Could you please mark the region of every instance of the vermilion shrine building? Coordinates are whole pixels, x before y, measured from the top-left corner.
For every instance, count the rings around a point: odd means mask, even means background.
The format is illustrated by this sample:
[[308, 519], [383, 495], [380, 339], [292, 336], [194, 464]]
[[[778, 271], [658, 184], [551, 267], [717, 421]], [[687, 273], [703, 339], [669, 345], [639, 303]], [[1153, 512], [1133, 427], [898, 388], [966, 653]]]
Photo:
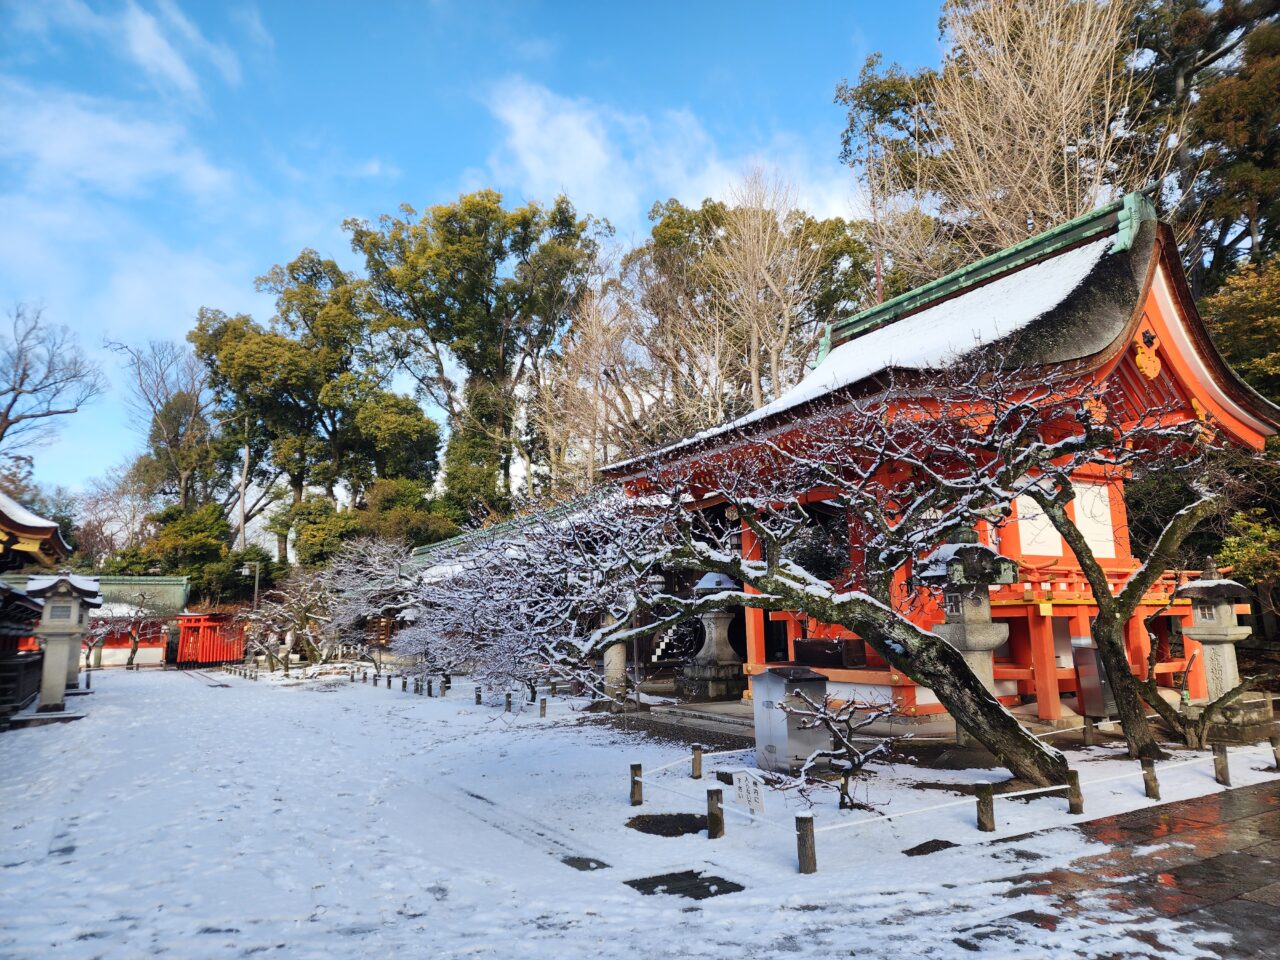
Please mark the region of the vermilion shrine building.
[[[1174, 237], [1142, 194], [1132, 195], [829, 327], [819, 364], [800, 384], [757, 411], [653, 454], [609, 468], [607, 474], [637, 487], [648, 464], [697, 444], [698, 457], [724, 451], [754, 434], [785, 431], [787, 422], [839, 396], [855, 396], [890, 371], [923, 370], [980, 346], [1021, 352], [1019, 364], [1044, 368], [1045, 378], [1090, 377], [1100, 385], [1118, 386], [1136, 411], [1174, 405], [1189, 417], [1211, 417], [1233, 441], [1259, 450], [1280, 428], [1280, 412], [1238, 379], [1215, 350], [1186, 283]], [[1080, 682], [1072, 654], [1072, 638], [1087, 638], [1096, 607], [1081, 570], [1058, 533], [1029, 500], [1020, 497], [1011, 522], [999, 530], [997, 549], [1019, 565], [1019, 583], [990, 588], [992, 619], [1009, 625], [1008, 641], [993, 652], [995, 693], [1010, 706], [1034, 697], [1039, 718], [1051, 722], [1062, 716], [1062, 697], [1077, 692]], [[905, 715], [943, 713], [936, 696], [890, 668], [851, 633], [798, 615], [747, 609], [745, 613], [745, 672], [750, 675], [781, 664], [804, 664], [829, 677], [829, 692], [843, 699], [892, 699]], [[1130, 547], [1122, 483], [1080, 475], [1072, 518], [1117, 585], [1138, 566]], [[1191, 620], [1190, 600], [1169, 598], [1175, 584], [1169, 577], [1151, 591], [1128, 627], [1128, 657], [1135, 672], [1145, 675], [1150, 647], [1143, 619], [1169, 606], [1158, 620], [1159, 656], [1155, 671], [1162, 684], [1179, 682], [1199, 644], [1181, 633]], [[1206, 696], [1204, 657], [1196, 657], [1184, 682], [1193, 699]], [[918, 615], [920, 625], [931, 628], [943, 619], [942, 609], [931, 605]], [[743, 530], [743, 557], [759, 556], [750, 530]]]

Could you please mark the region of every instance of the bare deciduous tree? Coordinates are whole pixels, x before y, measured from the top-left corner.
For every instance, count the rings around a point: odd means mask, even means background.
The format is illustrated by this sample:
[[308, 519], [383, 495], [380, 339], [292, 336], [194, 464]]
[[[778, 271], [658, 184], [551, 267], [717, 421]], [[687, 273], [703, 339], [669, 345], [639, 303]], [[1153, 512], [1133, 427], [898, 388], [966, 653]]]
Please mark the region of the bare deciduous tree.
[[756, 409], [797, 382], [803, 374], [821, 333], [806, 316], [821, 263], [820, 249], [806, 241], [796, 211], [794, 189], [784, 180], [755, 167], [730, 191], [725, 227], [706, 266], [719, 291], [718, 303], [731, 322], [751, 393], [751, 406]]
[[1089, 211], [1098, 205], [1161, 180], [1170, 170], [1179, 130], [1173, 130], [1157, 150], [1141, 139], [1133, 128], [1146, 97], [1139, 75], [1125, 60], [1135, 5], [1129, 0], [950, 0], [944, 8], [943, 29], [948, 48], [941, 71], [912, 79], [910, 117], [900, 124], [906, 135], [891, 146], [879, 137], [869, 116], [863, 130], [850, 130], [868, 194], [878, 244], [909, 281], [921, 282]]
[[104, 382], [98, 366], [86, 358], [77, 339], [67, 327], [45, 324], [42, 309], [18, 303], [9, 312], [9, 330], [0, 334], [0, 454], [10, 456], [47, 440], [55, 427], [52, 419], [75, 413], [103, 391]]

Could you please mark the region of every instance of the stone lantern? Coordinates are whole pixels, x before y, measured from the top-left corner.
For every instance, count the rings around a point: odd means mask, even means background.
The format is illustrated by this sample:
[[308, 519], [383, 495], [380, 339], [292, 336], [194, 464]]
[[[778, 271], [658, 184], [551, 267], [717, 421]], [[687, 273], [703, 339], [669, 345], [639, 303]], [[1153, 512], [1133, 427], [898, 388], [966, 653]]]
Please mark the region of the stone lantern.
[[1017, 564], [992, 548], [977, 542], [976, 534], [966, 531], [940, 547], [924, 561], [919, 580], [943, 588], [945, 622], [934, 628], [934, 632], [957, 649], [986, 688], [995, 695], [992, 652], [1008, 640], [1008, 624], [992, 622], [989, 585], [1016, 583], [1018, 576]]
[[44, 601], [38, 633], [45, 645], [42, 670], [39, 712], [57, 712], [65, 709], [66, 691], [78, 689], [78, 675], [81, 644], [87, 628], [88, 611], [103, 605], [97, 578], [83, 577], [63, 571], [55, 575], [33, 576], [28, 579], [26, 590], [28, 596]]
[[1201, 643], [1209, 701], [1213, 700], [1240, 684], [1235, 644], [1252, 634], [1251, 627], [1238, 625], [1234, 607], [1236, 603], [1249, 599], [1252, 594], [1241, 584], [1232, 580], [1220, 578], [1217, 569], [1209, 564], [1199, 579], [1178, 588], [1177, 596], [1192, 600], [1192, 625], [1183, 629], [1184, 635]]
[[[742, 661], [733, 650], [728, 639], [728, 631], [734, 615], [730, 610], [712, 610], [698, 616], [704, 627], [704, 643], [691, 662], [685, 666], [681, 680], [681, 691], [685, 696], [706, 700], [720, 700], [739, 699], [747, 687], [742, 671]], [[707, 596], [726, 591], [741, 590], [740, 585], [724, 574], [708, 573], [702, 577], [694, 587], [694, 595]]]

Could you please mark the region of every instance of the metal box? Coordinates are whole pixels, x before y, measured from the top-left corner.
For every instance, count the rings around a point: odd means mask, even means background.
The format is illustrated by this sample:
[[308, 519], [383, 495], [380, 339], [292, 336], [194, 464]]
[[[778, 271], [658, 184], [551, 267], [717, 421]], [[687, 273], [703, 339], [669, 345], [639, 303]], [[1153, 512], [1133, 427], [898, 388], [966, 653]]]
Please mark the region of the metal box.
[[826, 696], [827, 678], [805, 667], [778, 667], [753, 675], [751, 679], [754, 710], [757, 766], [762, 770], [791, 774], [797, 773], [805, 761], [815, 750], [831, 749], [831, 739], [826, 729], [820, 726], [810, 729], [802, 729], [800, 720], [777, 708], [783, 703], [802, 709], [808, 706], [794, 693], [800, 689], [813, 703], [821, 704]]
[[1116, 705], [1099, 652], [1089, 638], [1072, 637], [1071, 641], [1073, 659], [1078, 681], [1078, 710], [1084, 717], [1101, 718], [1110, 717], [1116, 713]]

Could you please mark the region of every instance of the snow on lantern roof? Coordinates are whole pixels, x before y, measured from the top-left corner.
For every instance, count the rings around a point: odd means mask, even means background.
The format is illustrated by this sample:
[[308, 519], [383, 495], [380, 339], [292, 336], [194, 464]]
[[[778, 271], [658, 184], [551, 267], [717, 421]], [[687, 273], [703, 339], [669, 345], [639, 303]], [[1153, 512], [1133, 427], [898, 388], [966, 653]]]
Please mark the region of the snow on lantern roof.
[[1198, 600], [1221, 601], [1241, 601], [1250, 599], [1253, 595], [1244, 585], [1234, 580], [1219, 578], [1201, 578], [1181, 586], [1176, 592], [1177, 596]]
[[65, 585], [69, 591], [77, 595], [86, 606], [95, 607], [101, 606], [103, 602], [98, 578], [84, 576], [65, 571], [61, 571], [56, 574], [31, 576], [26, 581], [26, 591], [29, 596], [43, 598], [55, 592], [60, 586]]
[[981, 585], [1014, 583], [1017, 579], [1017, 563], [986, 544], [974, 542], [944, 543], [922, 561], [917, 577], [922, 581], [957, 585]]
[[713, 572], [708, 572], [698, 580], [693, 591], [698, 594], [713, 594], [725, 591], [736, 591], [741, 589], [741, 585], [723, 573]]

